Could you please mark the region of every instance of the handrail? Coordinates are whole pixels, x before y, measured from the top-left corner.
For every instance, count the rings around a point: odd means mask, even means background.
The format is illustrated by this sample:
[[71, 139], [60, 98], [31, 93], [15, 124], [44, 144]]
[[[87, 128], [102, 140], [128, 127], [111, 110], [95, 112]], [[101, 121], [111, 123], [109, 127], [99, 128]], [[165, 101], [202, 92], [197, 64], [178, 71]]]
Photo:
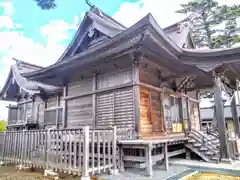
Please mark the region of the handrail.
[[213, 152], [213, 150], [214, 149], [214, 150], [218, 150], [218, 148], [214, 145], [212, 144], [211, 140], [205, 141], [204, 142], [204, 138], [207, 138], [205, 137], [200, 133], [197, 133], [193, 131], [192, 132], [193, 134], [200, 137], [201, 139], [202, 140], [196, 139], [194, 139], [202, 142], [200, 143], [205, 143], [211, 147], [212, 148], [213, 148], [213, 149], [210, 149], [208, 150], [212, 150]]
[[[214, 153], [218, 153], [216, 152], [218, 149], [216, 147], [212, 146], [209, 144], [210, 145], [206, 146], [208, 150]], [[203, 141], [199, 140], [201, 139], [196, 138], [195, 140], [202, 144], [203, 144]]]
[[203, 134], [197, 131], [193, 131], [198, 134], [203, 138], [207, 140], [207, 141], [204, 142], [211, 142], [212, 145], [213, 144], [218, 145], [219, 143], [212, 142], [213, 140], [209, 138]]
[[213, 144], [217, 144], [218, 146], [219, 143], [212, 142], [212, 138], [211, 140], [208, 136], [205, 136], [205, 134], [200, 132], [193, 129], [192, 128], [192, 132], [194, 132], [199, 134], [209, 141], [211, 141]]

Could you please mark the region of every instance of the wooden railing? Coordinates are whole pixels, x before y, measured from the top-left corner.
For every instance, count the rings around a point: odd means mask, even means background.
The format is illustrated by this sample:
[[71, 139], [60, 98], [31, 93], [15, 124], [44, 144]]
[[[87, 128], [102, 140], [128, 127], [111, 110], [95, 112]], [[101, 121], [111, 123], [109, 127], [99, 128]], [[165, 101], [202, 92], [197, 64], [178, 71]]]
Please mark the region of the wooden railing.
[[54, 170], [72, 174], [80, 175], [83, 177], [89, 177], [89, 173], [93, 174], [107, 171], [114, 172], [117, 170], [117, 132], [116, 127], [101, 129], [90, 129], [88, 126], [76, 129], [53, 129], [45, 130], [23, 131], [14, 131], [10, 132], [8, 131], [0, 133], [0, 154], [2, 162], [9, 164], [19, 164], [28, 166]]
[[198, 131], [192, 129], [191, 132], [191, 133], [193, 136], [193, 138], [204, 146], [208, 148], [208, 150], [214, 152], [218, 152], [219, 150], [218, 145], [219, 147], [219, 142], [212, 142], [214, 141], [206, 136], [208, 135], [205, 135], [202, 133]]

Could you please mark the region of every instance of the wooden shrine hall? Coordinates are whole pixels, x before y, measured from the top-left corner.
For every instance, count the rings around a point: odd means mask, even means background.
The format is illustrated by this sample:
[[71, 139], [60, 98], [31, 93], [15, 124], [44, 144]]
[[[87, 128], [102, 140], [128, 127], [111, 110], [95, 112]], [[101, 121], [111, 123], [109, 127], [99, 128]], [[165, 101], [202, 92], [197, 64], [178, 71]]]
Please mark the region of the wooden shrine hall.
[[[116, 126], [117, 130], [121, 169], [127, 166], [147, 167], [148, 176], [152, 174], [152, 165], [163, 160], [168, 169], [168, 158], [174, 156], [185, 153], [195, 153], [204, 160], [209, 162], [232, 158], [236, 158], [235, 154], [230, 153], [230, 147], [224, 119], [221, 92], [226, 91], [231, 95], [239, 88], [240, 70], [240, 47], [212, 50], [195, 49], [192, 39], [189, 24], [182, 21], [163, 29], [159, 25], [150, 13], [128, 29], [93, 5], [85, 16], [72, 41], [60, 58], [53, 65], [43, 68], [18, 60], [12, 67], [5, 85], [0, 93], [1, 100], [16, 101], [18, 105], [9, 107], [8, 129], [14, 130], [23, 129], [46, 129], [52, 127], [59, 129], [88, 126], [95, 128], [105, 128]], [[199, 92], [207, 88], [214, 88], [216, 117], [217, 123], [216, 134], [207, 134], [201, 130], [199, 108]], [[236, 101], [235, 96], [232, 100], [232, 108], [236, 138], [240, 137], [238, 116], [236, 109]]]

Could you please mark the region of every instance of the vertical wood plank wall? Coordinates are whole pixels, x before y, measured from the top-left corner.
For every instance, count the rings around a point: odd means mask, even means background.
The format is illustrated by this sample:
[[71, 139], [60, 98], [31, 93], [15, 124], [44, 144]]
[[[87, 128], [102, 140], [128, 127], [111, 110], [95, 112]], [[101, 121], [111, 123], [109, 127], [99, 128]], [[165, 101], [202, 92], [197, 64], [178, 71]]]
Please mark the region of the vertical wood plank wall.
[[39, 97], [41, 96], [36, 96], [34, 103], [34, 111], [33, 109], [34, 115], [33, 117], [34, 119], [37, 123], [39, 128], [43, 128], [44, 126], [44, 116], [45, 102]]
[[[117, 125], [117, 127], [128, 127], [132, 128], [134, 126], [133, 103], [133, 96], [132, 87], [118, 88], [113, 88], [123, 84], [130, 83], [132, 80], [132, 70], [126, 70], [128, 69], [117, 72], [111, 72], [104, 74], [97, 75], [95, 80], [94, 79], [93, 77], [83, 78], [74, 78], [68, 85], [68, 97], [79, 95], [80, 94], [89, 93], [89, 95], [86, 95], [69, 99], [67, 101], [67, 127], [78, 127], [87, 125], [90, 126], [106, 127], [114, 125]], [[112, 88], [112, 90], [108, 90], [104, 91], [104, 89]], [[95, 81], [96, 87], [93, 87]], [[99, 90], [100, 92], [95, 92]]]
[[[92, 95], [88, 95], [86, 96], [80, 97], [67, 100], [67, 127], [77, 127], [86, 125], [91, 126], [93, 125], [92, 116]], [[90, 77], [91, 78], [79, 79], [75, 80], [69, 83], [68, 86], [68, 96], [72, 96], [84, 93], [91, 92], [92, 90], [92, 78]]]

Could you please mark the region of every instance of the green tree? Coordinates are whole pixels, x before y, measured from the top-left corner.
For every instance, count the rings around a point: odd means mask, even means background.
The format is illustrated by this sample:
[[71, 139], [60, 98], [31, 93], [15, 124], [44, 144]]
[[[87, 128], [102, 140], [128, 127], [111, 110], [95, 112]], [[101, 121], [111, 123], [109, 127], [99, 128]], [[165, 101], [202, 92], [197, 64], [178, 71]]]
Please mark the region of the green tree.
[[215, 37], [213, 39], [214, 48], [227, 47], [231, 47], [235, 44], [240, 42], [240, 38], [239, 34], [240, 26], [237, 22], [237, 20], [240, 16], [240, 5], [236, 5], [229, 7], [225, 5], [226, 6], [222, 6], [222, 12], [224, 12], [225, 16], [225, 26], [221, 33]]
[[45, 10], [54, 9], [56, 6], [55, 0], [33, 0], [36, 1], [37, 5], [42, 9]]
[[[194, 43], [195, 43], [197, 47], [208, 47], [211, 49], [221, 47], [230, 47], [239, 41], [239, 35], [237, 34], [238, 28], [237, 22], [237, 18], [240, 17], [240, 5], [229, 6], [225, 5], [221, 7], [218, 2], [214, 0], [193, 0], [185, 4], [181, 4], [181, 9], [175, 12], [189, 15], [189, 19], [193, 26], [192, 30]], [[223, 25], [225, 28], [218, 28]]]
[[[193, 0], [185, 4], [181, 4], [181, 9], [175, 12], [189, 15], [189, 20], [193, 26], [192, 31], [193, 40], [197, 48], [198, 47], [207, 47], [211, 49], [223, 47], [230, 47], [239, 42], [240, 42], [240, 37], [238, 33], [239, 28], [239, 24], [237, 24], [237, 20], [240, 16], [240, 5], [236, 5], [230, 6], [224, 5], [220, 6], [218, 2], [214, 0]], [[204, 91], [200, 93], [200, 98], [213, 98], [213, 91]]]
[[6, 129], [6, 121], [2, 120], [1, 122], [0, 120], [0, 132], [7, 130]]

